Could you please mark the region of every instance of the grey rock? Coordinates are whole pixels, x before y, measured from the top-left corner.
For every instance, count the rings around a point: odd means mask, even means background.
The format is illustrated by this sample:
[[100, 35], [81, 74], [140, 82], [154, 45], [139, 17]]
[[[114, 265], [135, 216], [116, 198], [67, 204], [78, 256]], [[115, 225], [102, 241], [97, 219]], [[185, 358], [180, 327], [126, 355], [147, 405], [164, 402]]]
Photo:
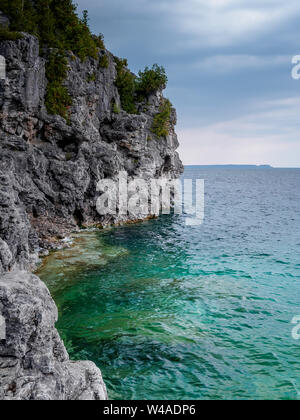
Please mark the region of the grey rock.
[[[23, 38], [17, 41], [7, 41], [0, 43], [0, 54], [6, 58], [7, 68], [7, 80], [0, 82], [0, 172], [1, 179], [0, 188], [0, 236], [7, 244], [13, 256], [11, 264], [21, 268], [30, 268], [32, 257], [38, 250], [51, 249], [57, 245], [57, 239], [82, 225], [126, 222], [131, 216], [112, 216], [107, 220], [97, 214], [96, 207], [97, 194], [96, 185], [100, 179], [117, 177], [119, 171], [127, 171], [130, 177], [141, 177], [147, 180], [161, 176], [172, 179], [178, 177], [182, 171], [182, 165], [176, 150], [179, 145], [174, 128], [176, 121], [176, 110], [172, 111], [172, 123], [169, 136], [158, 139], [151, 132], [153, 116], [158, 112], [163, 93], [157, 92], [148, 99], [147, 110], [139, 115], [130, 115], [123, 111], [117, 114], [112, 113], [112, 103], [121, 104], [118, 92], [114, 84], [116, 73], [113, 55], [106, 50], [109, 61], [109, 68], [99, 68], [97, 60], [90, 58], [83, 62], [69, 53], [69, 70], [66, 85], [73, 101], [70, 111], [70, 125], [60, 116], [48, 115], [44, 104], [47, 82], [45, 75], [45, 60], [39, 56], [39, 41], [31, 35], [23, 34]], [[90, 74], [95, 74], [95, 81], [89, 82]]]
[[[114, 83], [116, 76], [114, 57], [109, 51], [99, 51], [99, 57], [106, 53], [109, 61], [108, 69], [99, 67], [97, 59], [89, 58], [82, 62], [70, 53], [68, 57], [69, 69], [65, 83], [73, 102], [70, 111], [70, 125], [62, 117], [48, 114], [45, 105], [47, 82], [45, 74], [45, 59], [39, 56], [39, 41], [33, 36], [24, 33], [23, 38], [16, 41], [4, 41], [0, 43], [0, 54], [6, 58], [6, 80], [0, 80], [0, 254], [1, 296], [9, 323], [8, 341], [1, 343], [0, 356], [4, 374], [0, 373], [1, 383], [0, 398], [33, 399], [59, 399], [101, 398], [105, 396], [100, 371], [90, 363], [72, 363], [68, 361], [66, 353], [55, 329], [56, 309], [45, 287], [33, 276], [13, 270], [32, 270], [39, 255], [45, 255], [49, 250], [57, 248], [62, 238], [81, 226], [102, 225], [125, 222], [151, 216], [144, 214], [115, 215], [104, 217], [97, 214], [96, 203], [99, 194], [96, 190], [97, 183], [104, 178], [116, 179], [119, 171], [126, 171], [130, 177], [140, 177], [148, 181], [152, 178], [163, 177], [167, 179], [177, 179], [183, 170], [177, 151], [179, 145], [174, 127], [176, 123], [176, 110], [172, 111], [170, 132], [166, 138], [156, 138], [151, 131], [154, 116], [158, 111], [163, 97], [160, 91], [153, 94], [145, 104], [139, 104], [140, 115], [130, 115], [125, 112], [113, 113], [113, 102], [120, 108], [120, 98]], [[14, 271], [13, 275], [4, 273]]]
[[6, 324], [6, 339], [0, 341], [0, 399], [19, 400], [102, 400], [107, 398], [106, 389], [99, 369], [91, 362], [71, 362], [64, 346], [55, 328], [55, 323], [57, 319], [57, 309], [46, 286], [35, 276], [27, 272], [15, 271], [0, 277], [0, 308]]
[[10, 264], [12, 260], [12, 254], [6, 242], [1, 239], [0, 240], [0, 269], [1, 271], [5, 271], [6, 269], [10, 268]]

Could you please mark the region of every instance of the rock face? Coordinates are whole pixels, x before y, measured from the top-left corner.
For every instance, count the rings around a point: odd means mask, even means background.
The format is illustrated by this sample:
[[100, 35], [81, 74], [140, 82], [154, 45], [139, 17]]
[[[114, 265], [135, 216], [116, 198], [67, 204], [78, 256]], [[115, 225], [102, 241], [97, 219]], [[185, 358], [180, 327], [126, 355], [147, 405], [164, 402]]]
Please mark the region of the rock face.
[[18, 271], [2, 276], [0, 280], [0, 308], [6, 323], [6, 339], [0, 342], [0, 400], [68, 400], [107, 399], [106, 390], [99, 370], [92, 362], [70, 362], [64, 346], [54, 326], [57, 319], [57, 309], [46, 286], [35, 276], [27, 272]]
[[153, 117], [159, 110], [163, 93], [157, 92], [150, 96], [147, 103], [140, 106], [139, 115], [130, 115], [123, 111], [113, 113], [113, 104], [120, 108], [120, 98], [115, 84], [116, 72], [113, 54], [103, 50], [99, 54], [99, 58], [106, 53], [109, 63], [107, 68], [99, 68], [99, 60], [90, 58], [83, 62], [70, 54], [68, 58], [69, 70], [65, 84], [72, 99], [69, 124], [60, 116], [49, 115], [44, 105], [47, 83], [45, 75], [45, 60], [39, 56], [39, 42], [34, 36], [23, 34], [23, 38], [16, 41], [4, 41], [0, 43], [0, 54], [6, 58], [6, 80], [0, 80], [0, 277], [0, 304], [8, 320], [8, 339], [0, 346], [0, 398], [33, 399], [55, 399], [104, 398], [106, 394], [100, 372], [89, 362], [72, 364], [68, 359], [64, 348], [54, 327], [56, 309], [45, 286], [35, 277], [20, 270], [30, 271], [35, 265], [38, 256], [55, 247], [64, 236], [84, 225], [103, 225], [138, 219], [136, 215], [101, 217], [96, 210], [97, 191], [96, 187], [99, 180], [106, 178], [116, 179], [120, 171], [126, 171], [130, 177], [175, 179], [182, 173], [182, 165], [176, 150], [179, 145], [174, 129], [176, 122], [176, 110], [172, 111], [170, 131], [168, 137], [158, 139], [151, 132]]
[[[6, 58], [7, 78], [0, 83], [0, 238], [5, 241], [11, 254], [11, 258], [0, 257], [5, 270], [16, 266], [23, 268], [29, 267], [32, 261], [32, 255], [38, 253], [40, 249], [51, 248], [53, 241], [81, 225], [103, 224], [104, 220], [96, 213], [96, 185], [101, 178], [115, 178], [120, 171], [126, 171], [131, 177], [154, 178], [160, 176], [176, 179], [182, 171], [182, 165], [176, 150], [179, 144], [174, 129], [177, 111], [173, 110], [170, 134], [165, 138], [157, 139], [151, 132], [153, 116], [158, 112], [162, 96], [161, 92], [157, 92], [149, 98], [145, 111], [137, 115], [130, 115], [125, 112], [113, 113], [112, 102], [120, 106], [120, 99], [114, 83], [116, 76], [115, 63], [112, 55], [106, 51], [109, 61], [109, 68], [99, 68], [97, 60], [88, 58], [84, 63], [70, 54], [68, 78], [65, 83], [74, 102], [70, 110], [70, 125], [62, 117], [47, 115], [44, 103], [47, 81], [45, 77], [45, 61], [39, 55], [39, 46], [36, 37], [24, 34], [24, 38], [15, 42], [5, 41], [0, 44], [0, 54]], [[131, 218], [127, 216], [113, 216], [104, 222], [114, 223]], [[95, 81], [89, 81], [90, 75], [94, 75]]]

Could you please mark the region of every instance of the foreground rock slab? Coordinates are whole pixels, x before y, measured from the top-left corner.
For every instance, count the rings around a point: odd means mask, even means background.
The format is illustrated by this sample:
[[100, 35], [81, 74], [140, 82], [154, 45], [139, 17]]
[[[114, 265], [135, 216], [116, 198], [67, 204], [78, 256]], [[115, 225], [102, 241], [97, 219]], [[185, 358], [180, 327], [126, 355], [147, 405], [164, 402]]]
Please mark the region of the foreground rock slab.
[[24, 271], [16, 271], [0, 276], [0, 312], [5, 322], [5, 339], [0, 341], [0, 400], [107, 400], [106, 388], [99, 369], [91, 362], [70, 362], [66, 349], [55, 328], [55, 323], [57, 319], [57, 309], [45, 284], [34, 275]]

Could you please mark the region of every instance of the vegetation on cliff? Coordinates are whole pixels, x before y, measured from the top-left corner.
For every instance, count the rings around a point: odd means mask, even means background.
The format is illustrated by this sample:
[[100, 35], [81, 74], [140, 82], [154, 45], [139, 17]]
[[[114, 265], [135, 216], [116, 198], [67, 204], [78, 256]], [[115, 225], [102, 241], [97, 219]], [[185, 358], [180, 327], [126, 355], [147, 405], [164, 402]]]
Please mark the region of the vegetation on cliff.
[[80, 19], [76, 12], [76, 7], [71, 0], [0, 0], [0, 9], [10, 18], [10, 26], [9, 30], [15, 32], [25, 32], [37, 36], [40, 42], [41, 47], [45, 46], [62, 50], [69, 50], [79, 57], [83, 60], [89, 56], [97, 58], [97, 54], [98, 48], [104, 48], [103, 37], [100, 33], [98, 37], [91, 34], [88, 24], [88, 14], [86, 10]]
[[118, 89], [120, 97], [122, 109], [131, 114], [135, 114], [137, 111], [135, 103], [135, 80], [136, 76], [127, 69], [128, 64], [126, 59], [120, 59], [115, 56], [115, 59], [117, 74], [116, 82], [115, 83]]
[[65, 57], [65, 51], [71, 51], [83, 61], [89, 56], [97, 59], [99, 49], [104, 49], [103, 35], [96, 36], [91, 34], [88, 24], [88, 12], [84, 11], [82, 18], [79, 18], [76, 12], [76, 7], [71, 0], [0, 0], [0, 9], [10, 18], [10, 24], [9, 28], [3, 28], [0, 32], [0, 40], [4, 39], [15, 40], [21, 37], [20, 32], [26, 32], [35, 36], [39, 39], [41, 51], [45, 47], [55, 49], [55, 53], [51, 53], [46, 65], [46, 74], [48, 81], [45, 103], [47, 110], [50, 114], [57, 114], [68, 120], [68, 108], [71, 104], [71, 99], [66, 88], [63, 83], [67, 75], [67, 63]]
[[109, 66], [109, 60], [107, 55], [105, 53], [99, 60], [99, 68], [108, 68]]
[[50, 114], [56, 115], [60, 115], [68, 121], [68, 107], [70, 107], [72, 103], [72, 100], [68, 92], [67, 87], [63, 86], [63, 82], [67, 76], [68, 64], [66, 59], [62, 53], [56, 52], [51, 52], [51, 53], [46, 65], [46, 76], [48, 81], [45, 102], [47, 110]]
[[170, 121], [172, 106], [171, 102], [167, 99], [165, 99], [160, 106], [160, 108], [159, 113], [155, 115], [153, 122], [152, 128], [152, 132], [158, 137], [164, 137], [168, 135], [170, 126]]
[[0, 41], [7, 40], [15, 41], [22, 38], [22, 34], [18, 32], [9, 30], [10, 29], [4, 28], [0, 28]]
[[[68, 121], [69, 117], [68, 109], [72, 103], [71, 98], [63, 82], [67, 78], [68, 67], [66, 57], [66, 51], [70, 51], [83, 61], [88, 57], [98, 59], [98, 69], [109, 67], [109, 57], [105, 54], [99, 58], [99, 49], [105, 49], [102, 33], [98, 37], [91, 33], [88, 23], [88, 12], [84, 11], [81, 19], [78, 15], [72, 0], [0, 0], [0, 9], [10, 19], [10, 26], [0, 29], [0, 40], [16, 40], [22, 37], [22, 31], [36, 36], [39, 40], [41, 52], [47, 58], [46, 69], [46, 74], [48, 82], [45, 101], [47, 111], [51, 114], [60, 115]], [[137, 114], [137, 103], [147, 102], [150, 95], [158, 90], [163, 90], [166, 86], [168, 80], [164, 68], [155, 64], [151, 68], [147, 67], [136, 76], [128, 68], [128, 64], [126, 59], [115, 58], [117, 74], [115, 84], [119, 91], [122, 109], [131, 114]], [[169, 102], [165, 101], [162, 105], [159, 113], [155, 117], [152, 131], [159, 136], [166, 135], [170, 115]], [[92, 75], [88, 77], [89, 82], [96, 80], [96, 76]]]
[[143, 102], [148, 99], [149, 95], [156, 91], [165, 89], [168, 81], [164, 68], [155, 64], [154, 64], [152, 68], [146, 67], [144, 71], [139, 71], [138, 77], [132, 73], [127, 68], [128, 64], [126, 59], [120, 59], [116, 57], [115, 58], [117, 74], [116, 85], [120, 95], [122, 107], [126, 112], [133, 114], [137, 112], [136, 105], [137, 102]]
[[[166, 86], [168, 80], [164, 68], [155, 64], [154, 64], [152, 68], [146, 67], [144, 71], [139, 71], [138, 78], [126, 68], [128, 64], [126, 59], [115, 58], [117, 73], [116, 85], [118, 89], [121, 101], [122, 108], [128, 113], [133, 114], [137, 113], [136, 102], [146, 102], [151, 94], [158, 90], [163, 90]], [[169, 129], [169, 125], [172, 105], [169, 100], [164, 100], [161, 105], [159, 113], [155, 116], [152, 128], [152, 132], [159, 137], [168, 135]]]
[[137, 97], [138, 100], [142, 101], [146, 98], [152, 93], [158, 90], [162, 90], [166, 88], [168, 80], [165, 70], [162, 66], [158, 66], [157, 64], [154, 64], [151, 69], [147, 66], [144, 71], [139, 71], [138, 76], [136, 79], [136, 84], [135, 88]]

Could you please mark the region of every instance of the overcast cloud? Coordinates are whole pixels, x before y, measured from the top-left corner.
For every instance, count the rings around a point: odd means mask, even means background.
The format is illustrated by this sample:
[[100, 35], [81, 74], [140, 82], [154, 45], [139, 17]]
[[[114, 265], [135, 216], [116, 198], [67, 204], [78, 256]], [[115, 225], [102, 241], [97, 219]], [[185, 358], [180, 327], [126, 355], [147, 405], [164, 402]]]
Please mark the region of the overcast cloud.
[[185, 164], [217, 164], [230, 163], [261, 164], [268, 163], [276, 166], [299, 167], [300, 145], [300, 80], [296, 81], [291, 78], [292, 57], [300, 53], [300, 4], [299, 0], [219, 0], [77, 0], [80, 10], [89, 9], [91, 29], [96, 33], [103, 32], [107, 47], [117, 55], [128, 58], [130, 68], [135, 71], [157, 62], [165, 66], [169, 77], [169, 84], [166, 94], [178, 110], [178, 132], [181, 145], [180, 152]]

